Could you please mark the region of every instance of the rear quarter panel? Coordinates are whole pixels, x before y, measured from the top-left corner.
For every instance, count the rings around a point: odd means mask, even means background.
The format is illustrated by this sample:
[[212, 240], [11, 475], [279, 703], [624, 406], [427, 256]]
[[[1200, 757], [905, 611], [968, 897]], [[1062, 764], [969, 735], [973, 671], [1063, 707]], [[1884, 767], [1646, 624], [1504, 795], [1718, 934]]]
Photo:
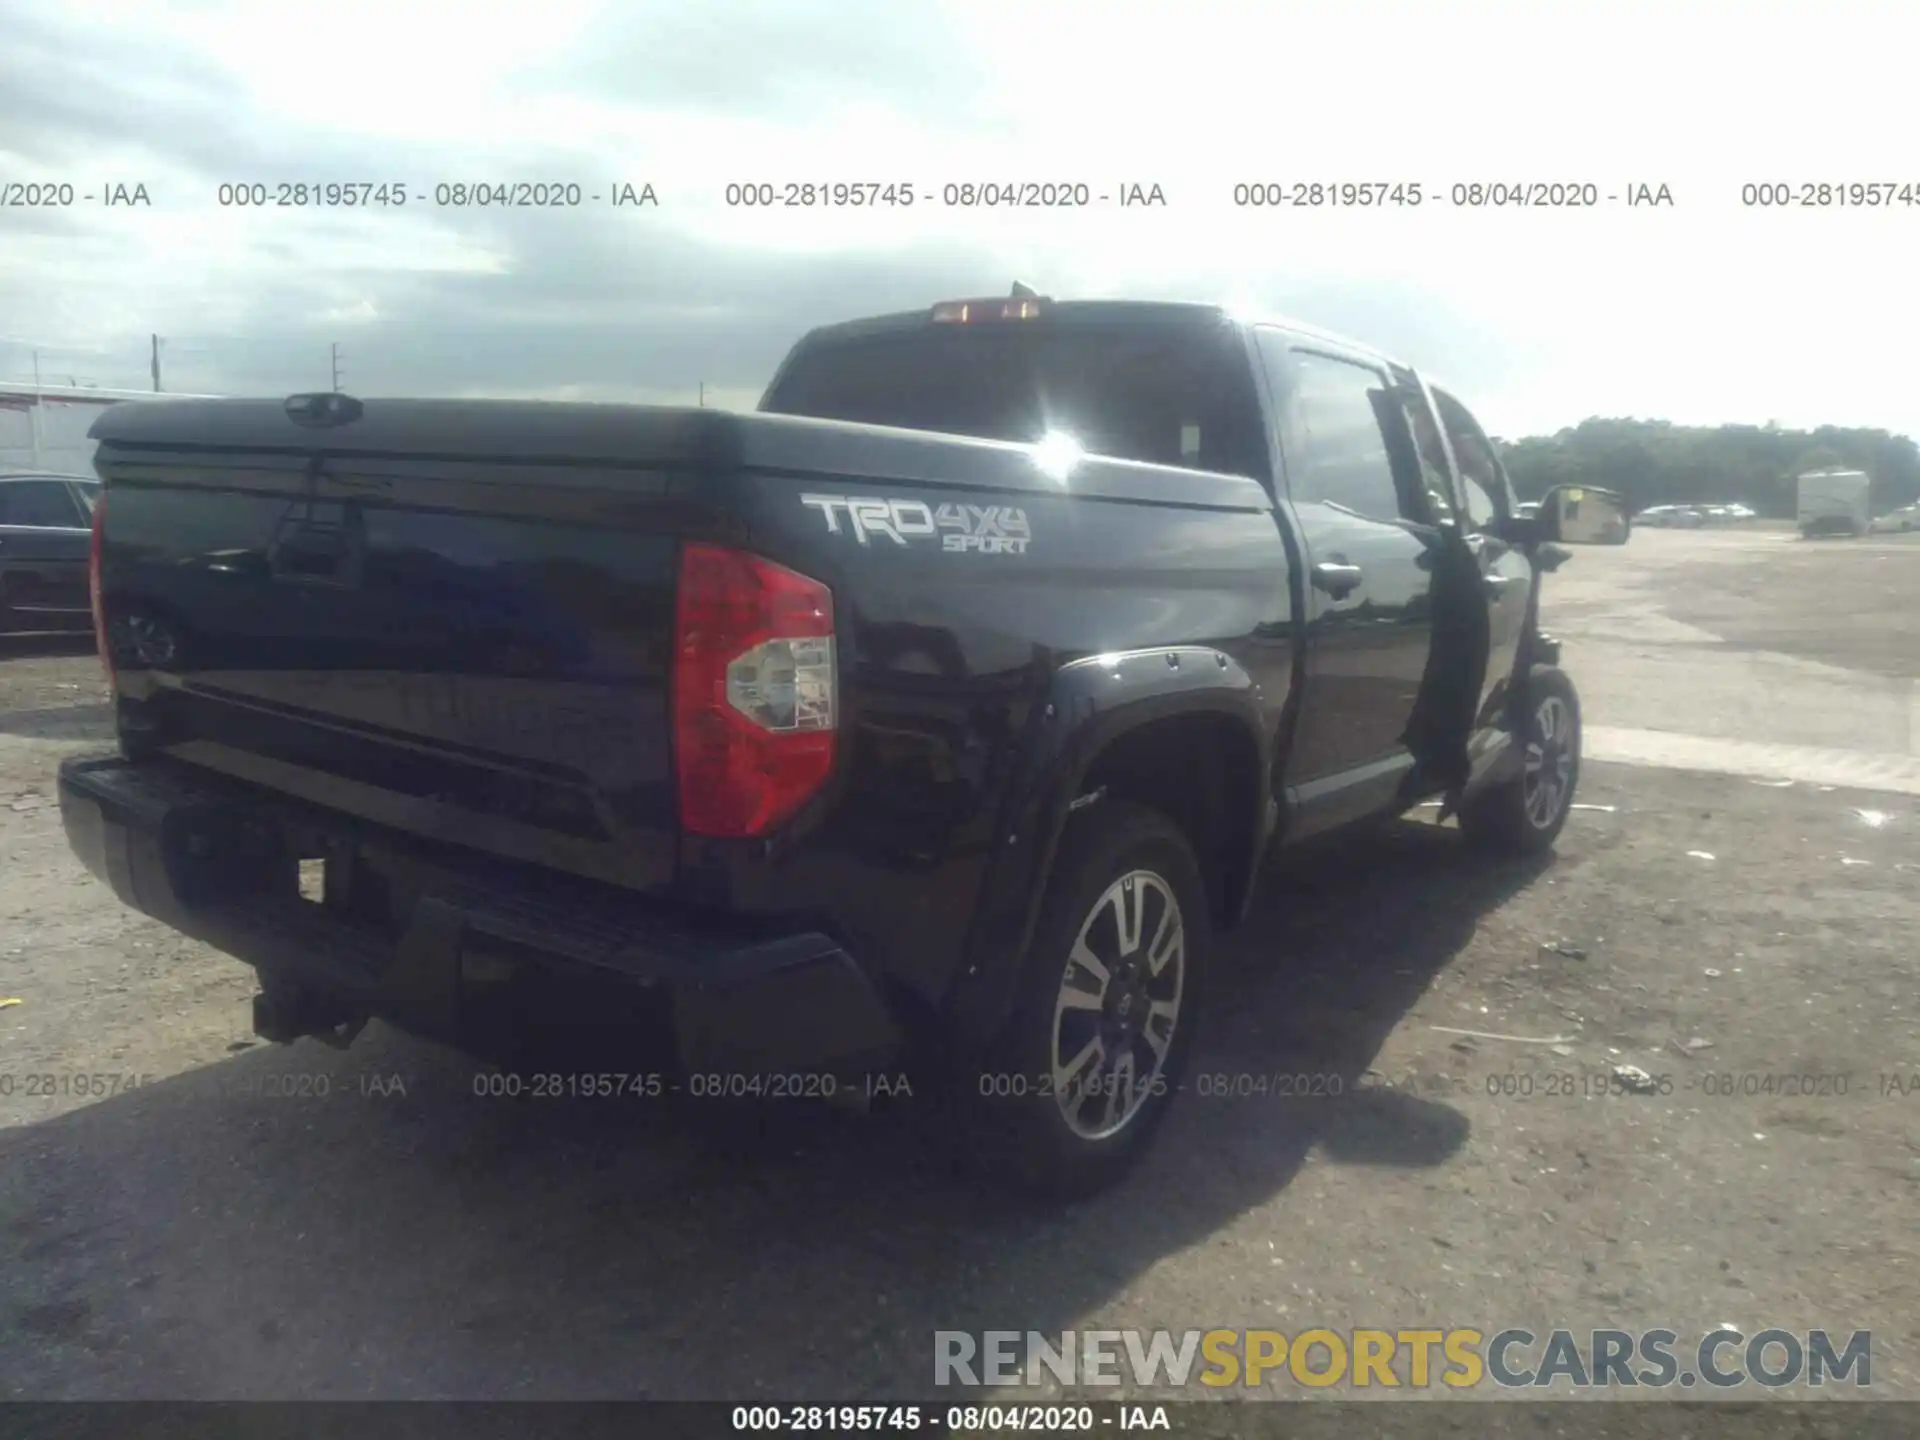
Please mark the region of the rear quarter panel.
[[856, 952], [882, 957], [890, 979], [929, 1008], [942, 1005], [958, 970], [1018, 945], [1025, 898], [1045, 864], [1048, 836], [1095, 748], [1075, 738], [1117, 732], [1131, 703], [1141, 718], [1166, 711], [1167, 666], [1131, 671], [1146, 681], [1103, 681], [1083, 703], [1066, 704], [1060, 678], [1077, 660], [1186, 647], [1228, 656], [1227, 666], [1189, 666], [1188, 705], [1218, 705], [1270, 735], [1292, 684], [1294, 636], [1287, 558], [1266, 491], [1253, 480], [1088, 458], [1059, 478], [1043, 473], [1021, 447], [769, 416], [761, 453], [747, 447], [741, 496], [746, 541], [834, 588], [845, 701], [843, 752], [832, 789], [794, 831], [770, 847], [684, 845], [687, 876], [733, 904], [755, 909], [809, 896]]

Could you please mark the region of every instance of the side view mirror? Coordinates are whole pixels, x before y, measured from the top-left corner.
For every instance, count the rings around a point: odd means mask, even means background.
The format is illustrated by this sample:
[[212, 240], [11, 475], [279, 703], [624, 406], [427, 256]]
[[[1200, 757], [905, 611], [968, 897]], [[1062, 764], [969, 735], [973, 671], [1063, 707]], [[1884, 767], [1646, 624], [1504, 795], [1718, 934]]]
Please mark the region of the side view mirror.
[[1574, 545], [1619, 545], [1627, 542], [1631, 528], [1625, 497], [1614, 491], [1586, 485], [1561, 485], [1548, 490], [1539, 503], [1535, 522], [1537, 539], [1544, 542]]

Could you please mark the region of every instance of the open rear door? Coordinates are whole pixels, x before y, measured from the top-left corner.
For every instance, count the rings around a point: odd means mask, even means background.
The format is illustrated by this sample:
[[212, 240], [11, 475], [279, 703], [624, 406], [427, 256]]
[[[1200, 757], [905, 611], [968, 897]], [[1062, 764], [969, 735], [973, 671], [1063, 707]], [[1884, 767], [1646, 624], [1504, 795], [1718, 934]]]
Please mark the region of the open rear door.
[[1453, 464], [1426, 388], [1415, 372], [1394, 365], [1391, 390], [1380, 396], [1383, 427], [1389, 434], [1398, 484], [1416, 493], [1421, 509], [1435, 521], [1424, 531], [1425, 551], [1419, 563], [1429, 576], [1431, 640], [1417, 699], [1403, 742], [1416, 762], [1410, 787], [1422, 795], [1439, 790], [1453, 801], [1462, 793], [1475, 765], [1470, 746], [1489, 673], [1490, 612], [1483, 546], [1466, 530]]
[[1475, 770], [1497, 748], [1494, 734], [1506, 724], [1506, 711], [1522, 678], [1517, 668], [1527, 663], [1523, 642], [1531, 625], [1537, 587], [1535, 568], [1529, 556], [1497, 533], [1516, 505], [1510, 483], [1484, 430], [1460, 402], [1444, 391], [1429, 388], [1428, 397], [1440, 424], [1453, 471], [1460, 507], [1460, 530], [1475, 559], [1487, 610], [1487, 650], [1479, 685], [1479, 699], [1469, 743], [1474, 750]]

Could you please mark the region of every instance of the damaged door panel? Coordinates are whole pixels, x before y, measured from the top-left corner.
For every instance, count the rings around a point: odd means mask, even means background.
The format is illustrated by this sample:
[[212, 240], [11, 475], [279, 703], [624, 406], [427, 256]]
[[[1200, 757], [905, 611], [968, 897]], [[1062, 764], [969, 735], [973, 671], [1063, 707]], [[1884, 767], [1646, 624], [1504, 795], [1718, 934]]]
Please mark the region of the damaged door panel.
[[[1511, 485], [1484, 430], [1460, 402], [1445, 391], [1433, 389], [1429, 392], [1443, 427], [1458, 479], [1462, 511], [1460, 528], [1477, 561], [1489, 614], [1489, 652], [1474, 723], [1476, 733], [1505, 726], [1522, 657], [1522, 640], [1528, 628], [1534, 584], [1534, 569], [1527, 556], [1500, 533], [1515, 509]], [[1475, 747], [1484, 754], [1489, 746]]]
[[1383, 405], [1388, 430], [1395, 435], [1395, 461], [1403, 489], [1415, 493], [1433, 519], [1424, 560], [1431, 577], [1433, 631], [1416, 706], [1404, 741], [1415, 762], [1411, 790], [1442, 793], [1450, 804], [1458, 799], [1473, 772], [1473, 743], [1486, 680], [1498, 656], [1482, 554], [1466, 528], [1454, 461], [1422, 381], [1410, 371], [1395, 367], [1393, 388]]

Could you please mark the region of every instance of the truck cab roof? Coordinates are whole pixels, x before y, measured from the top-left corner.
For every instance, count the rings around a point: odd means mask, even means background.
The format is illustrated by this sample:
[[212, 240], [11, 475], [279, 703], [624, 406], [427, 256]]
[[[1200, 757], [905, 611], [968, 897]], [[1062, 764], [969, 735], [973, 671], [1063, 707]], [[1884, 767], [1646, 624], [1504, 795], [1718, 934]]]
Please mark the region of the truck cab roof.
[[[1216, 302], [1097, 299], [1058, 301], [1041, 296], [1042, 312], [1032, 319], [1008, 323], [1138, 327], [1159, 324], [1183, 327], [1211, 322], [1232, 325], [1271, 325], [1326, 342], [1386, 364], [1402, 364], [1373, 346], [1278, 313], [1246, 312]], [[908, 332], [933, 324], [934, 305], [914, 310], [890, 312], [817, 327], [806, 333], [794, 347], [796, 351], [817, 344]], [[981, 298], [956, 296], [952, 303]]]

